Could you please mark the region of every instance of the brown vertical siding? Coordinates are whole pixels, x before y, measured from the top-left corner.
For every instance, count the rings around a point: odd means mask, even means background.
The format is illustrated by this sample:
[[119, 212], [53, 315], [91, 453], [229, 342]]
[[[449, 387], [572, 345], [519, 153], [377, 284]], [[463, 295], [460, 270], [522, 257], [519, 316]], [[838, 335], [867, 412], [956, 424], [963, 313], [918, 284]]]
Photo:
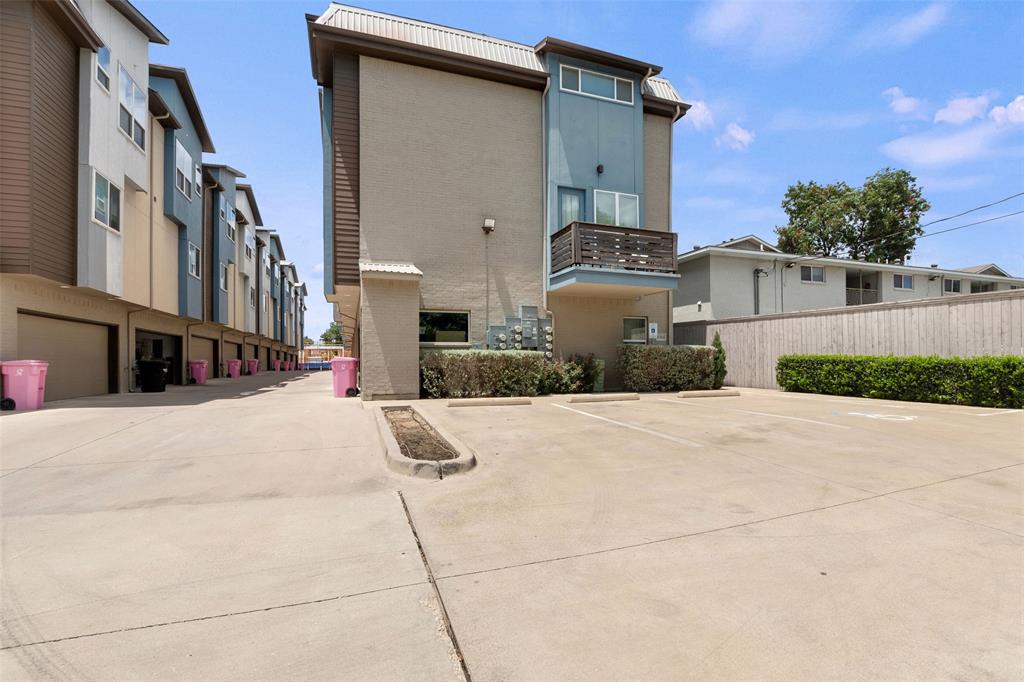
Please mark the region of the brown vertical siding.
[[333, 135], [333, 220], [334, 284], [359, 284], [359, 278], [359, 127], [359, 56], [349, 54], [336, 54], [334, 58], [332, 131]]
[[42, 3], [13, 0], [0, 3], [0, 127], [0, 208], [4, 217], [0, 224], [0, 271], [37, 274], [62, 283], [73, 283], [76, 278], [76, 253], [78, 86], [78, 48]]

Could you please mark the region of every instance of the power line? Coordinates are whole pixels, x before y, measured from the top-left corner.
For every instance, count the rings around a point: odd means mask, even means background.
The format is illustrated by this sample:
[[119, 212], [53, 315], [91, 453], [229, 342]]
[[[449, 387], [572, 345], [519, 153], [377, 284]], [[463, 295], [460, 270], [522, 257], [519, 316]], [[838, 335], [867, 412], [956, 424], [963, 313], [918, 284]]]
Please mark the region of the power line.
[[920, 227], [926, 227], [930, 225], [946, 221], [986, 208], [997, 205], [1018, 197], [1024, 196], [1024, 192], [1021, 192], [988, 204], [969, 209], [958, 214], [939, 219], [922, 224]]
[[1010, 217], [1017, 215], [1024, 214], [1024, 210], [1018, 211], [967, 224], [928, 233], [920, 236], [918, 239], [928, 237], [982, 224]]

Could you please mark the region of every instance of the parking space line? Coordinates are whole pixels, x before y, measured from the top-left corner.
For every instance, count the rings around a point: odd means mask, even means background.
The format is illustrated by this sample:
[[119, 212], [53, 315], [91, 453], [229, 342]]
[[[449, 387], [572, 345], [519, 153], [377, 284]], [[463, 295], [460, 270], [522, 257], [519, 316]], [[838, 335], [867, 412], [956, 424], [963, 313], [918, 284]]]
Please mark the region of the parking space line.
[[1001, 415], [1014, 414], [1019, 415], [1024, 414], [1019, 410], [1006, 410], [1006, 411], [986, 413], [977, 413], [969, 415], [971, 416], [980, 417], [1001, 416]]
[[560, 404], [553, 404], [553, 406], [595, 419], [640, 432], [687, 446], [696, 448], [703, 447], [703, 445], [689, 440], [673, 436], [632, 424], [611, 419], [590, 413]]
[[1024, 414], [1022, 410], [1010, 408], [1002, 408], [999, 412], [982, 413], [965, 411], [971, 409], [985, 409], [981, 406], [963, 405], [957, 405], [945, 403], [937, 403], [897, 402], [885, 399], [869, 398], [858, 396], [832, 396], [828, 394], [794, 393], [766, 390], [752, 395], [819, 402], [832, 402], [844, 404], [858, 404], [862, 405], [866, 402], [871, 405], [893, 409], [909, 410], [914, 409], [935, 413], [954, 413], [968, 416], [985, 417], [1006, 414]]
[[707, 407], [717, 410], [724, 410], [773, 418], [780, 419], [797, 421], [847, 430], [852, 427], [825, 422], [809, 419], [741, 409], [725, 407], [718, 405], [713, 406], [707, 405], [707, 406], [689, 402], [685, 402], [678, 400], [663, 399], [659, 398], [660, 401], [680, 405], [703, 407]]

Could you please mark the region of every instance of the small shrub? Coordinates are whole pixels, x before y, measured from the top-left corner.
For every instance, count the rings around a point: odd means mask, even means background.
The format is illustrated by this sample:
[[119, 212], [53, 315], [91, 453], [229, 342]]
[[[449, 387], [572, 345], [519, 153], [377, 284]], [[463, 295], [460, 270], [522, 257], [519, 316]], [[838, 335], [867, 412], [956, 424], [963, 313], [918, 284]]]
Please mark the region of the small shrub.
[[574, 363], [553, 363], [546, 360], [542, 352], [532, 351], [461, 350], [424, 351], [420, 359], [421, 396], [431, 398], [453, 398], [532, 396], [554, 392], [563, 393], [578, 392], [582, 383], [583, 370]]
[[713, 339], [712, 346], [714, 348], [713, 371], [713, 383], [712, 388], [717, 389], [722, 388], [727, 373], [726, 362], [726, 353], [721, 341], [719, 332], [716, 331]]
[[943, 358], [936, 356], [904, 356], [787, 355], [779, 357], [776, 368], [776, 380], [784, 390], [813, 393], [912, 401], [1012, 408], [1024, 408], [1024, 358], [1017, 356], [983, 356], [967, 358]]
[[584, 369], [574, 362], [545, 362], [538, 391], [539, 394], [564, 394], [581, 392], [584, 378]]
[[619, 365], [623, 375], [624, 387], [628, 390], [640, 392], [675, 391], [712, 388], [714, 381], [714, 349], [709, 346], [667, 346], [623, 344], [619, 349]]
[[584, 355], [580, 354], [575, 354], [570, 357], [569, 362], [580, 367], [582, 372], [580, 387], [578, 392], [585, 393], [590, 393], [594, 391], [597, 384], [601, 378], [602, 366], [599, 360], [592, 353]]

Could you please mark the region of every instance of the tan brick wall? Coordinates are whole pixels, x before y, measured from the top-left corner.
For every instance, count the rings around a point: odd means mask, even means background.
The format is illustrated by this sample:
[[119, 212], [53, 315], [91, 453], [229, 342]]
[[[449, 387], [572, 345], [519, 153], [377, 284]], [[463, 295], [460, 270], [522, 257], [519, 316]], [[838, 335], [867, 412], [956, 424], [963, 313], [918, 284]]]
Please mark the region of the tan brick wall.
[[644, 189], [645, 193], [644, 228], [667, 231], [671, 228], [670, 219], [671, 137], [672, 133], [671, 120], [667, 117], [645, 114], [643, 118], [644, 132]]
[[623, 328], [622, 321], [624, 317], [647, 317], [649, 322], [658, 322], [659, 333], [668, 334], [670, 325], [667, 292], [643, 297], [639, 302], [633, 299], [590, 298], [567, 296], [553, 296], [549, 298], [549, 307], [554, 317], [554, 356], [565, 359], [575, 353], [585, 354], [590, 353], [605, 361], [605, 386], [609, 389], [621, 389], [621, 373], [616, 366], [618, 348], [622, 341]]
[[362, 395], [364, 399], [417, 398], [419, 391], [418, 311], [420, 306], [418, 282], [411, 280], [403, 281], [369, 280], [362, 281], [360, 362]]
[[[415, 263], [424, 274], [420, 287], [421, 306], [432, 309], [470, 310], [472, 342], [484, 342], [488, 281], [484, 247], [489, 261], [490, 319], [493, 324], [518, 314], [519, 304], [541, 305], [543, 280], [542, 149], [542, 93], [513, 86], [362, 56], [360, 60], [360, 119], [361, 257], [376, 261], [406, 261]], [[485, 218], [494, 218], [497, 226], [494, 233], [486, 237], [480, 228]]]

